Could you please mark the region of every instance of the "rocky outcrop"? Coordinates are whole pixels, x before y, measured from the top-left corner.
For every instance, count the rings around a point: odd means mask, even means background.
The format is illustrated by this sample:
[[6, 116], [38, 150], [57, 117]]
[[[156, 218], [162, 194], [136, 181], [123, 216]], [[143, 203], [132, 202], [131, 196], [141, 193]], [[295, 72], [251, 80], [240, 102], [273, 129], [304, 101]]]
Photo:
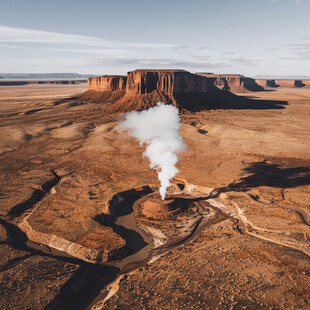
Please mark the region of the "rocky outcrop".
[[256, 83], [260, 85], [265, 88], [275, 88], [279, 87], [286, 88], [310, 88], [310, 80], [306, 79], [300, 80], [296, 79], [256, 79]]
[[259, 91], [263, 91], [267, 88], [275, 88], [279, 87], [286, 88], [306, 88], [310, 87], [310, 80], [304, 79], [305, 80], [285, 79], [255, 79], [236, 74], [224, 74], [202, 73], [195, 73], [198, 75], [203, 76], [209, 79], [214, 79], [214, 85], [220, 89], [225, 91], [236, 92]]
[[258, 85], [254, 79], [246, 77], [242, 75], [234, 74], [223, 74], [201, 73], [195, 73], [198, 75], [206, 77], [207, 79], [211, 79], [214, 80], [214, 85], [220, 89], [224, 90], [225, 91], [235, 92], [254, 91], [263, 91], [264, 89], [262, 86]]
[[[68, 175], [62, 176], [54, 171], [52, 171], [55, 177], [42, 185], [34, 191], [30, 198], [12, 208], [8, 213], [14, 225], [24, 232], [30, 241], [38, 244], [49, 253], [63, 253], [60, 255], [69, 255], [87, 262], [100, 264], [104, 264], [112, 260], [119, 259], [125, 256], [128, 252], [128, 247], [125, 240], [117, 233], [113, 231], [112, 227], [101, 225], [89, 217], [97, 215], [97, 206], [96, 199], [92, 199], [93, 195], [89, 196], [89, 200], [85, 202], [85, 198], [90, 193], [87, 185], [82, 186], [75, 193], [74, 200], [69, 197], [73, 190], [82, 180]], [[61, 205], [61, 214], [59, 208]]]
[[[262, 91], [265, 89], [260, 85], [254, 79], [245, 77], [241, 75], [219, 75], [208, 73], [201, 73], [193, 74], [184, 70], [135, 70], [127, 73], [127, 77], [104, 76], [95, 78], [89, 78], [89, 91], [80, 96], [80, 100], [86, 101], [90, 101], [104, 104], [107, 112], [124, 112], [136, 110], [143, 110], [155, 105], [160, 101], [167, 104], [172, 104], [180, 110], [196, 111], [223, 108], [262, 108], [256, 105], [260, 103], [236, 95], [232, 93], [255, 91]], [[268, 105], [271, 109], [274, 104]]]
[[136, 70], [128, 73], [127, 80], [126, 94], [141, 94], [150, 93], [156, 90], [165, 93], [169, 96], [179, 94], [198, 92], [203, 93], [210, 93], [213, 89], [213, 80], [206, 79], [186, 71], [182, 70]]
[[126, 84], [127, 78], [128, 77], [124, 76], [105, 75], [105, 76], [96, 77], [92, 77], [88, 79], [88, 89], [90, 90], [103, 91], [115, 91], [120, 90], [122, 91], [126, 89]]
[[[190, 110], [203, 109], [207, 108], [208, 101], [213, 100], [213, 96], [218, 94], [218, 90], [214, 85], [214, 79], [208, 79], [202, 76], [196, 75], [183, 70], [135, 70], [127, 73], [127, 80], [123, 77], [104, 76], [96, 78], [89, 78], [89, 90], [87, 95], [97, 97], [99, 93], [106, 94], [110, 94], [111, 90], [119, 95], [122, 90], [122, 97], [113, 102], [109, 99], [101, 102], [109, 103], [109, 109], [121, 112], [135, 110], [141, 110], [156, 105], [158, 101], [173, 105]], [[192, 100], [195, 96], [197, 97], [193, 105]], [[127, 88], [123, 92], [125, 82]], [[93, 94], [89, 93], [91, 91], [96, 91]]]
[[89, 78], [88, 85], [89, 90], [103, 91], [103, 92], [107, 91], [126, 90], [126, 95], [134, 95], [149, 94], [155, 91], [161, 92], [171, 96], [176, 94], [193, 93], [191, 92], [210, 93], [214, 88], [214, 79], [206, 79], [202, 77], [183, 70], [135, 70], [127, 73], [127, 77], [123, 76], [102, 76]]
[[176, 206], [173, 199], [169, 199], [164, 201], [162, 201], [158, 199], [154, 199], [154, 197], [150, 198], [152, 199], [147, 199], [141, 202], [140, 206], [141, 210], [141, 215], [146, 218], [150, 219], [159, 220], [165, 220], [170, 218], [174, 216], [181, 211], [181, 207]]
[[105, 264], [108, 260], [108, 252], [94, 250], [80, 245], [74, 242], [65, 239], [54, 234], [49, 234], [34, 230], [26, 220], [24, 220], [17, 225], [27, 236], [27, 238], [33, 242], [46, 246], [51, 249], [55, 249], [61, 252], [65, 252], [71, 256], [91, 263], [98, 263]]
[[[27, 215], [16, 223], [18, 227], [24, 232], [29, 240], [38, 244], [41, 245], [42, 249], [47, 247], [49, 252], [56, 250], [87, 262], [99, 264], [104, 264], [112, 260], [120, 259], [128, 254], [128, 248], [124, 240], [116, 247], [111, 249], [105, 248], [107, 249], [94, 248], [89, 241], [89, 246], [85, 246], [83, 240], [70, 240], [51, 233], [46, 233], [34, 228], [31, 223], [28, 222], [29, 215]], [[110, 227], [105, 227], [105, 229], [97, 229], [95, 232], [89, 231], [86, 238], [92, 240], [91, 238], [95, 239], [102, 234], [110, 235], [112, 240], [115, 235]], [[104, 248], [104, 243], [102, 247]]]

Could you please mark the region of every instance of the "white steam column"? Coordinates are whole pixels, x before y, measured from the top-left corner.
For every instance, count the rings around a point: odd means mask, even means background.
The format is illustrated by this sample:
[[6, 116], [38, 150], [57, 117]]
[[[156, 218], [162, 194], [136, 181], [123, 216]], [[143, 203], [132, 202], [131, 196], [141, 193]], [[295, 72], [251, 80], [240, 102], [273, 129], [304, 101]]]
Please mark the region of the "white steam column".
[[138, 139], [141, 145], [146, 144], [146, 149], [143, 155], [148, 157], [150, 161], [150, 168], [160, 169], [158, 176], [158, 178], [161, 184], [160, 193], [162, 200], [165, 200], [166, 191], [170, 184], [170, 179], [176, 175], [179, 171], [175, 166], [178, 161], [177, 154], [185, 149], [185, 144], [179, 133], [179, 130], [181, 126], [177, 108], [171, 105], [166, 105], [160, 102], [156, 105], [158, 106], [139, 112], [131, 112], [125, 115], [125, 119], [120, 123], [119, 128], [122, 130], [127, 130], [130, 136], [132, 136]]

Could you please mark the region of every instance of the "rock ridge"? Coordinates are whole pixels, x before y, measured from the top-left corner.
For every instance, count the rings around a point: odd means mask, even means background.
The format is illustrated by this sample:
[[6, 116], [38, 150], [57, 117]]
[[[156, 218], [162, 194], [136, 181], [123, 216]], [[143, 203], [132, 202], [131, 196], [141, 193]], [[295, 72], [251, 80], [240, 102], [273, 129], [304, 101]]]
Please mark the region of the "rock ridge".
[[267, 88], [275, 88], [279, 87], [288, 88], [310, 88], [310, 79], [255, 79], [238, 74], [218, 74], [198, 72], [197, 75], [203, 76], [209, 79], [214, 79], [214, 85], [222, 90], [233, 92], [259, 91], [263, 91]]

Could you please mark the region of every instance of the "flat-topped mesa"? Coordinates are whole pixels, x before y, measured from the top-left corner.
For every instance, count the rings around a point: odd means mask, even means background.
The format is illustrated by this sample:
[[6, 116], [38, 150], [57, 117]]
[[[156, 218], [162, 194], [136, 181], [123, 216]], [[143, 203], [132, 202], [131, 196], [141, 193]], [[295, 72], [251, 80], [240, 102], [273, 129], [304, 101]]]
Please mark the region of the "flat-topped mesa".
[[195, 73], [198, 75], [203, 76], [209, 79], [214, 79], [214, 85], [220, 89], [233, 92], [254, 91], [262, 91], [266, 88], [275, 88], [279, 87], [284, 88], [310, 88], [310, 79], [255, 79], [236, 74], [225, 74], [203, 73]]
[[201, 76], [193, 74], [184, 70], [144, 70], [138, 69], [127, 73], [127, 76], [120, 76], [106, 75], [98, 77], [93, 77], [88, 79], [88, 89], [92, 90], [105, 92], [106, 91], [126, 90], [126, 95], [138, 95], [151, 93], [155, 90], [172, 96], [178, 94], [191, 93], [195, 92], [204, 93], [209, 93], [214, 87], [214, 80], [217, 78], [211, 79], [206, 79]]
[[254, 80], [256, 79], [249, 78], [242, 75], [236, 74], [224, 74], [202, 73], [195, 73], [198, 75], [203, 76], [209, 79], [213, 79], [214, 81], [214, 85], [220, 89], [233, 92], [252, 91], [261, 91], [265, 89]]
[[105, 76], [95, 77], [90, 77], [88, 80], [88, 88], [89, 90], [102, 91], [117, 91], [115, 90], [125, 91], [126, 89], [126, 84], [127, 78], [126, 76], [110, 75], [103, 75]]
[[156, 105], [158, 101], [168, 104], [172, 104], [180, 109], [195, 111], [207, 109], [217, 106], [228, 101], [228, 94], [219, 90], [214, 84], [216, 78], [200, 76], [184, 70], [166, 69], [162, 69], [146, 70], [138, 69], [127, 73], [127, 78], [120, 76], [105, 76], [89, 79], [89, 91], [85, 93], [81, 98], [84, 100], [92, 100], [102, 103], [110, 103], [106, 108], [110, 111], [125, 112], [136, 110], [143, 110]]
[[127, 81], [126, 94], [145, 94], [150, 93], [156, 90], [171, 96], [173, 95], [180, 94], [197, 92], [204, 93], [208, 93], [212, 90], [213, 86], [213, 81], [204, 78], [186, 71], [184, 70], [144, 70], [139, 69], [127, 73]]
[[263, 87], [267, 87], [275, 88], [279, 87], [286, 88], [310, 88], [310, 80], [308, 79], [256, 79], [256, 82]]

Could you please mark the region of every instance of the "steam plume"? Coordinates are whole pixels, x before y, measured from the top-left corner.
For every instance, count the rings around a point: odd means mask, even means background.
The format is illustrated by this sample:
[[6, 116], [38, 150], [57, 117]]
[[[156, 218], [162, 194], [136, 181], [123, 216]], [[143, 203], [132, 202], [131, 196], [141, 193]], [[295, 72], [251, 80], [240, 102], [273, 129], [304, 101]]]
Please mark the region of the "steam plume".
[[171, 105], [165, 105], [164, 103], [158, 102], [157, 106], [140, 112], [131, 112], [127, 114], [124, 121], [119, 126], [120, 129], [128, 131], [130, 136], [137, 138], [141, 144], [147, 144], [146, 149], [143, 155], [148, 157], [150, 161], [150, 168], [159, 168], [160, 170], [158, 178], [161, 183], [160, 192], [161, 197], [164, 201], [167, 189], [170, 185], [170, 179], [176, 175], [179, 171], [175, 166], [178, 160], [177, 153], [183, 151], [186, 145], [183, 142], [183, 140], [178, 131], [181, 125], [178, 113], [178, 109]]

